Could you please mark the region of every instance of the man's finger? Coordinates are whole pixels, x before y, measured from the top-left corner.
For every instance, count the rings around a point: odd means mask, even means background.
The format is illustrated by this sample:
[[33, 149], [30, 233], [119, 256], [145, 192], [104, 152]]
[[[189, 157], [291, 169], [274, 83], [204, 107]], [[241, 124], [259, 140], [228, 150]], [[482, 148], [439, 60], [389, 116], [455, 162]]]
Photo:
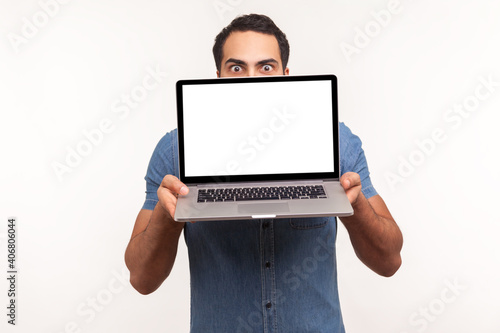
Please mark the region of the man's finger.
[[189, 190], [187, 186], [181, 183], [182, 185], [178, 192], [179, 194], [184, 195], [188, 194]]
[[350, 188], [350, 184], [351, 184], [350, 180], [347, 178], [345, 178], [341, 183], [344, 188], [345, 189], [346, 189]]
[[163, 178], [161, 186], [165, 187], [174, 193], [184, 195], [188, 194], [189, 190], [187, 186], [183, 183], [176, 177], [172, 175], [168, 175]]
[[353, 172], [347, 172], [349, 173], [345, 173], [341, 178], [341, 184], [345, 190], [356, 186], [361, 185], [360, 178], [358, 174]]

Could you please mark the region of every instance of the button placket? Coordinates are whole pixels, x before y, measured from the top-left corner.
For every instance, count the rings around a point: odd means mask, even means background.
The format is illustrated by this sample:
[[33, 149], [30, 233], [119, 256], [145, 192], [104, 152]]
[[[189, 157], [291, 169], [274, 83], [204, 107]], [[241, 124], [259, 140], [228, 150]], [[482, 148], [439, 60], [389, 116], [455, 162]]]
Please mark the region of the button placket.
[[276, 309], [274, 305], [275, 302], [276, 288], [274, 262], [274, 220], [262, 220], [261, 225], [261, 261], [262, 283], [262, 299], [264, 322], [264, 332], [274, 332], [277, 324]]

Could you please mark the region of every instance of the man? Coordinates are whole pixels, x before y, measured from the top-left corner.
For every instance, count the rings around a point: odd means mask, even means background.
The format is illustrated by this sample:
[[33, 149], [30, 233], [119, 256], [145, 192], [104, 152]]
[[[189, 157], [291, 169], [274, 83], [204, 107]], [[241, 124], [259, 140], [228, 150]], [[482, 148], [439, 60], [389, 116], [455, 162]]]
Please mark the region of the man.
[[[137, 218], [125, 256], [132, 284], [140, 293], [147, 294], [155, 291], [169, 275], [175, 260], [179, 237], [183, 230], [189, 254], [191, 281], [191, 332], [344, 332], [338, 296], [335, 250], [337, 224], [334, 218], [267, 219], [235, 222], [227, 221], [187, 223], [177, 223], [173, 219], [178, 195], [185, 195], [188, 190], [174, 175], [178, 175], [176, 130], [163, 136], [154, 152], [145, 178], [147, 182], [146, 201]], [[401, 263], [402, 235], [385, 204], [372, 186], [361, 142], [342, 122], [339, 127], [340, 137], [341, 182], [354, 209], [354, 215], [341, 219], [347, 230], [356, 253], [360, 260], [377, 273], [384, 276], [394, 275]], [[267, 16], [252, 14], [237, 18], [217, 36], [213, 50], [218, 77], [290, 74], [287, 67], [289, 47], [286, 37]]]

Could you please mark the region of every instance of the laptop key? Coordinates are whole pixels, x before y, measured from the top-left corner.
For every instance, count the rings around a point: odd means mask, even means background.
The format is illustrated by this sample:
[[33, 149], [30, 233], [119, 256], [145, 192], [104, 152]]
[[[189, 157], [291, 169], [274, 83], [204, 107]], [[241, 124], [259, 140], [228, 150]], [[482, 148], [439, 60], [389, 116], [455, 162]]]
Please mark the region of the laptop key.
[[238, 198], [237, 196], [236, 201], [249, 201], [258, 200], [262, 200], [262, 198], [252, 197], [240, 197]]

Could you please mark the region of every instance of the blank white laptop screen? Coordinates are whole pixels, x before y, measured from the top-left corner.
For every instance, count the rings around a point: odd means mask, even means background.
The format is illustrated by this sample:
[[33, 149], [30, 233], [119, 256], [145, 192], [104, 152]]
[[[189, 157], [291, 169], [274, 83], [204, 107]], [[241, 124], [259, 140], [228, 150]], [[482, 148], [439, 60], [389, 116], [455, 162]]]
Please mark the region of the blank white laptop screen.
[[240, 83], [189, 85], [183, 86], [184, 145], [185, 163], [185, 176], [243, 175], [310, 173], [335, 172], [333, 138], [334, 133], [332, 115], [332, 85], [330, 81], [316, 81]]

